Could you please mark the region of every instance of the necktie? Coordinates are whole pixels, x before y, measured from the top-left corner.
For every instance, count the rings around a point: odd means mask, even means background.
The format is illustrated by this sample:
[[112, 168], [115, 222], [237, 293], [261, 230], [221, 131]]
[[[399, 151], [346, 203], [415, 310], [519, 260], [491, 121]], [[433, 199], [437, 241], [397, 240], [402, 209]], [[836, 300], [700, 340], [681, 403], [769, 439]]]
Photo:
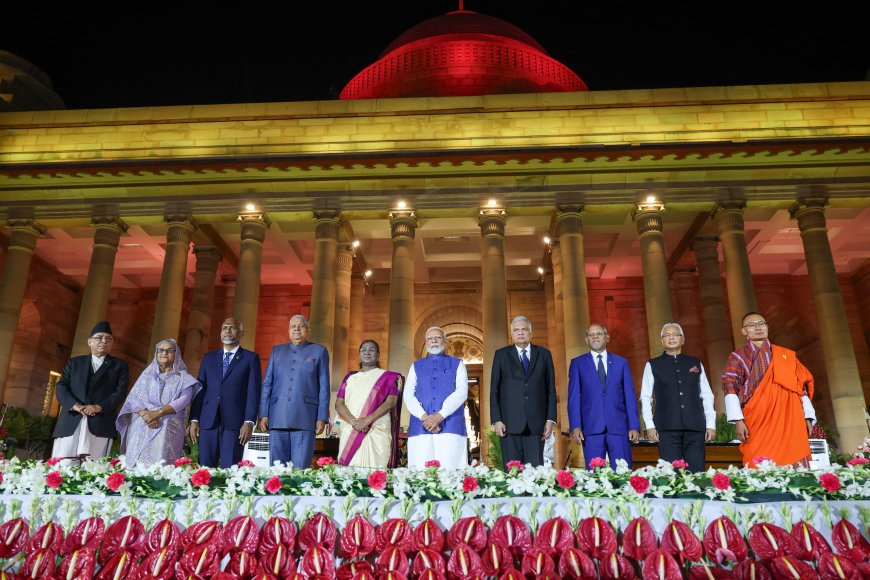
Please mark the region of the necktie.
[[602, 386], [605, 386], [606, 380], [606, 374], [603, 362], [603, 358], [601, 354], [598, 354], [597, 371], [598, 376], [600, 380]]
[[525, 373], [528, 374], [530, 361], [526, 353], [526, 349], [523, 349], [521, 353], [521, 358]]
[[230, 358], [232, 354], [231, 352], [225, 352], [225, 354], [222, 365], [222, 376], [225, 377], [227, 373], [230, 362]]

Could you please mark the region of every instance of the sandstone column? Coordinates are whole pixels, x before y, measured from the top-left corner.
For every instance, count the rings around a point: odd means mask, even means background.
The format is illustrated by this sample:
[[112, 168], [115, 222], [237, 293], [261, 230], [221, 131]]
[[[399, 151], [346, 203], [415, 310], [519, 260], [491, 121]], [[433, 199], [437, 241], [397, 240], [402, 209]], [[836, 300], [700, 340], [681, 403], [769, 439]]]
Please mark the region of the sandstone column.
[[335, 318], [336, 268], [338, 240], [341, 226], [341, 216], [339, 210], [314, 211], [316, 227], [315, 236], [314, 268], [312, 275], [312, 290], [310, 312], [310, 341], [324, 346], [329, 352], [331, 363], [333, 358], [333, 343]]
[[590, 323], [588, 293], [585, 272], [582, 219], [583, 206], [558, 208], [555, 225], [561, 261], [561, 278], [564, 336], [565, 360], [568, 361], [586, 352], [588, 348], [585, 342], [586, 332]]
[[215, 281], [218, 265], [222, 257], [216, 246], [202, 246], [196, 245], [193, 250], [196, 258], [196, 270], [187, 327], [184, 344], [184, 360], [191, 375], [197, 376], [201, 360], [208, 348], [208, 339], [212, 321], [212, 315], [214, 308]]
[[724, 412], [724, 397], [721, 378], [729, 355], [733, 349], [732, 334], [727, 312], [718, 259], [718, 236], [698, 236], [692, 246], [698, 270], [699, 287], [701, 298], [703, 323], [706, 340], [709, 365], [708, 376], [714, 395], [714, 405], [717, 413]]
[[[392, 209], [389, 215], [392, 240], [392, 257], [390, 279], [389, 312], [388, 357], [389, 368], [406, 376], [410, 366], [415, 360], [416, 348], [421, 345], [414, 345], [414, 248], [417, 219], [413, 209]], [[407, 424], [407, 411], [403, 409], [403, 424]]]
[[[481, 267], [482, 283], [483, 344], [484, 348], [483, 367], [479, 396], [481, 443], [481, 458], [485, 463], [489, 458], [489, 438], [485, 435], [491, 426], [490, 399], [490, 382], [494, 352], [508, 343], [508, 309], [504, 246], [506, 211], [501, 207], [481, 207], [479, 211], [479, 223], [482, 239]], [[516, 404], [524, 404], [523, 400]]]
[[117, 250], [121, 235], [128, 230], [127, 224], [117, 217], [102, 216], [91, 219], [91, 225], [95, 227], [93, 249], [76, 328], [72, 352], [73, 356], [91, 353], [86, 341], [90, 338], [90, 332], [94, 325], [105, 318]]
[[233, 312], [233, 317], [244, 325], [245, 331], [240, 343], [243, 348], [253, 350], [255, 346], [259, 300], [263, 247], [267, 230], [271, 224], [270, 219], [264, 214], [252, 212], [238, 215], [242, 224], [241, 231], [241, 243], [238, 264]]
[[233, 275], [222, 275], [221, 280], [224, 290], [223, 320], [234, 316], [234, 311], [236, 291], [236, 286], [237, 276]]
[[11, 231], [7, 255], [0, 284], [0, 379], [3, 383], [0, 389], [0, 401], [4, 400], [6, 385], [6, 379], [9, 368], [20, 311], [28, 280], [31, 261], [38, 237], [45, 233], [45, 228], [33, 219], [9, 219], [7, 224]]
[[332, 399], [334, 399], [343, 378], [350, 368], [357, 368], [357, 359], [350, 361], [348, 351], [351, 298], [351, 280], [353, 260], [353, 249], [351, 245], [342, 243], [338, 250], [336, 276], [335, 312], [334, 329], [334, 342], [332, 366]]
[[[552, 351], [554, 355], [554, 365], [556, 374], [559, 422], [560, 431], [570, 432], [570, 428], [567, 410], [568, 368], [570, 360], [566, 353], [565, 295], [563, 280], [563, 264], [561, 247], [558, 240], [551, 243], [550, 257], [553, 270], [552, 274], [554, 299], [551, 308], [555, 321], [554, 325], [556, 331]], [[567, 462], [570, 449], [570, 466], [577, 467], [583, 465], [583, 455], [581, 446], [573, 444], [568, 439], [564, 453]], [[588, 322], [582, 330], [585, 338], [585, 333], [588, 327]]]
[[192, 232], [197, 228], [192, 217], [188, 215], [169, 215], [164, 219], [169, 225], [161, 282], [156, 307], [154, 324], [148, 352], [153, 355], [153, 349], [157, 341], [168, 338], [178, 339], [179, 335], [188, 256]]
[[[683, 327], [685, 334], [685, 342], [683, 350], [688, 353], [700, 357], [703, 343], [702, 328], [698, 298], [698, 286], [694, 269], [677, 268], [672, 275], [676, 310], [675, 315], [675, 321]], [[659, 350], [663, 349], [659, 341]]]
[[552, 272], [543, 276], [545, 300], [547, 307], [547, 317], [548, 347], [552, 353], [555, 374], [557, 397], [557, 416], [556, 437], [554, 449], [554, 461], [555, 467], [561, 469], [565, 464], [567, 458], [568, 446], [561, 432], [567, 430], [567, 419], [563, 419], [563, 415], [567, 416], [567, 409], [566, 405], [567, 397], [566, 371], [567, 367], [564, 358], [564, 348], [558, 336], [558, 326], [556, 313], [555, 306], [556, 301], [554, 281]]
[[[366, 287], [365, 280], [361, 277], [352, 277], [351, 283], [350, 316], [348, 335], [349, 335], [347, 353], [348, 366], [356, 368], [358, 360], [358, 350], [361, 343], [365, 338], [364, 333], [364, 323], [365, 319], [364, 304], [365, 291]], [[404, 375], [407, 369], [403, 369], [400, 372]], [[382, 348], [387, 345], [381, 345]]]
[[741, 345], [746, 341], [742, 333], [742, 318], [746, 313], [759, 310], [758, 308], [746, 245], [743, 216], [746, 203], [741, 200], [719, 202], [713, 214], [719, 230], [719, 235], [722, 245], [732, 329], [734, 344]]
[[642, 267], [644, 278], [644, 290], [650, 357], [660, 356], [662, 350], [660, 334], [664, 323], [674, 320], [671, 304], [669, 281], [663, 231], [662, 206], [656, 202], [640, 204], [634, 216], [638, 233], [640, 238]]
[[790, 214], [797, 219], [804, 247], [810, 284], [812, 290], [828, 378], [831, 399], [837, 428], [840, 434], [840, 445], [842, 450], [851, 451], [869, 434], [864, 412], [866, 407], [848, 320], [838, 282], [837, 274], [827, 234], [825, 215], [826, 198], [804, 198], [795, 203]]

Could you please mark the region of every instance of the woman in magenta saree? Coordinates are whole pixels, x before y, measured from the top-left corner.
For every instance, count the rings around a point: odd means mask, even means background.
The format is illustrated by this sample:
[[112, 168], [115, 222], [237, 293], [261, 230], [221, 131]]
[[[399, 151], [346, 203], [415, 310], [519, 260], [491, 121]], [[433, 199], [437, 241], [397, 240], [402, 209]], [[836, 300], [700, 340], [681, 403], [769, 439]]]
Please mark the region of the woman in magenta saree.
[[402, 386], [402, 374], [378, 368], [379, 346], [374, 340], [366, 340], [359, 346], [360, 370], [350, 372], [346, 375], [338, 392], [335, 407], [342, 422], [338, 458], [339, 465], [376, 468], [395, 467], [399, 425], [398, 404]]

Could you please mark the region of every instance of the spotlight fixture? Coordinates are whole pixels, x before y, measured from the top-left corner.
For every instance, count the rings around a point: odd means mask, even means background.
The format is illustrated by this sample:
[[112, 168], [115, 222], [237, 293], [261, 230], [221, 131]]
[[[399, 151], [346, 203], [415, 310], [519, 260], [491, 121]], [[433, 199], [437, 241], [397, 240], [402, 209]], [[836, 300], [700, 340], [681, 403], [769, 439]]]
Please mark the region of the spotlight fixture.
[[406, 209], [407, 205], [405, 201], [403, 200], [399, 200], [397, 203], [397, 208], [400, 209]]
[[537, 270], [540, 275], [543, 275], [545, 271], [544, 270], [542, 267], [538, 267]]
[[548, 236], [544, 236], [543, 240], [545, 244], [549, 245], [551, 242], [551, 238]]
[[641, 212], [663, 211], [665, 209], [665, 205], [663, 201], [658, 200], [657, 196], [651, 194], [646, 196], [640, 201], [637, 204], [637, 210]]
[[373, 274], [372, 270], [366, 270], [364, 274], [365, 277], [368, 278]]
[[358, 240], [354, 240], [352, 243], [352, 247], [354, 248], [358, 248], [360, 245], [360, 241]]
[[256, 210], [256, 206], [252, 203], [248, 203], [245, 207], [246, 211], [251, 212], [257, 211]]
[[491, 207], [496, 207], [497, 203], [497, 200], [493, 198], [492, 198], [488, 200], [488, 206]]

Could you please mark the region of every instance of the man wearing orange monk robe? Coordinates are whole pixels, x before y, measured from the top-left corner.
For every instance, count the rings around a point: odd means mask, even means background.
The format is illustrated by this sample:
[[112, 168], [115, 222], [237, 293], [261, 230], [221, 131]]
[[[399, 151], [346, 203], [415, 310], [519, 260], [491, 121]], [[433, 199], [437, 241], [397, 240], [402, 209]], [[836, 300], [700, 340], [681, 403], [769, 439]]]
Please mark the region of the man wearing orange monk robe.
[[761, 457], [770, 459], [777, 465], [808, 465], [811, 455], [809, 445], [809, 432], [816, 419], [811, 401], [814, 391], [814, 382], [811, 373], [798, 361], [795, 352], [769, 343], [767, 322], [761, 314], [752, 312], [743, 316], [741, 333], [747, 338], [746, 344], [730, 355], [722, 379], [727, 419], [734, 424], [745, 466], [757, 467], [755, 459]]

